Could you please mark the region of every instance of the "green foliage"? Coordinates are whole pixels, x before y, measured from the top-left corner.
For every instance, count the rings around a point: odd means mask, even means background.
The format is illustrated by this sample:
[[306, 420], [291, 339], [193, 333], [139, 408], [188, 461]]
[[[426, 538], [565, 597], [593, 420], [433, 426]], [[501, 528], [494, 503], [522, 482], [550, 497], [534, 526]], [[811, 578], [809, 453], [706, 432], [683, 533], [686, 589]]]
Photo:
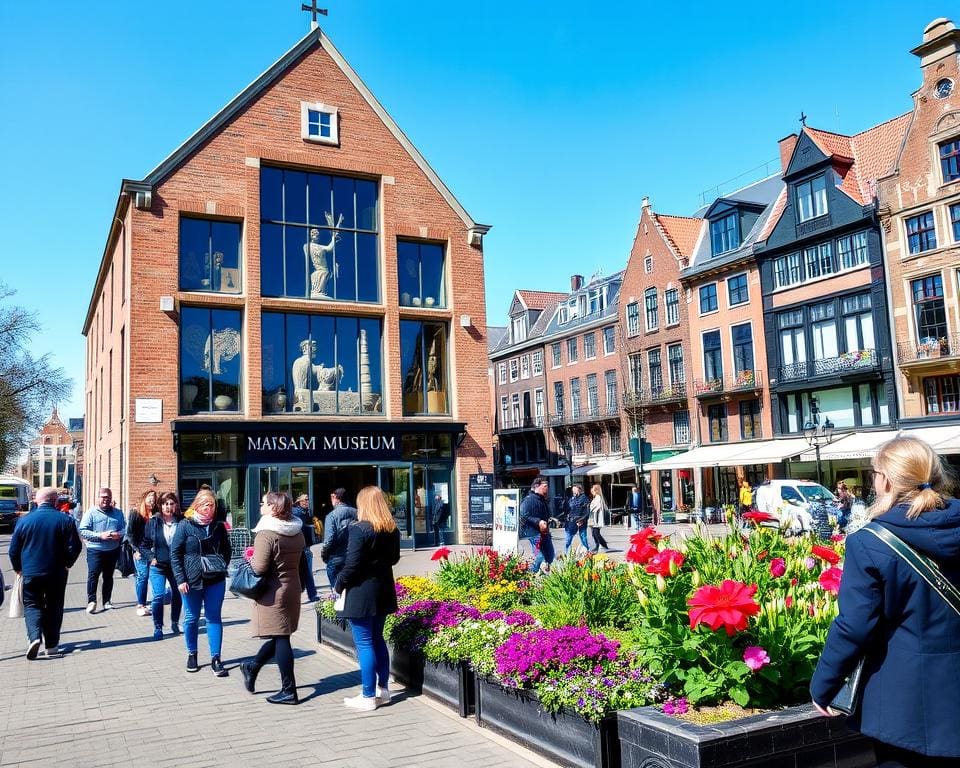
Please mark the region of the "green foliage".
[[465, 660], [470, 661], [474, 669], [482, 676], [492, 676], [495, 667], [494, 650], [517, 629], [509, 626], [502, 620], [466, 620], [465, 621], [453, 627], [443, 627], [430, 637], [423, 649], [424, 654], [427, 659], [434, 662], [456, 663]]
[[591, 627], [607, 626], [617, 628], [628, 628], [639, 607], [626, 565], [615, 563], [602, 555], [588, 556], [579, 560], [567, 558], [555, 561], [550, 573], [539, 582], [538, 587], [531, 595], [532, 612], [548, 627], [585, 624]]

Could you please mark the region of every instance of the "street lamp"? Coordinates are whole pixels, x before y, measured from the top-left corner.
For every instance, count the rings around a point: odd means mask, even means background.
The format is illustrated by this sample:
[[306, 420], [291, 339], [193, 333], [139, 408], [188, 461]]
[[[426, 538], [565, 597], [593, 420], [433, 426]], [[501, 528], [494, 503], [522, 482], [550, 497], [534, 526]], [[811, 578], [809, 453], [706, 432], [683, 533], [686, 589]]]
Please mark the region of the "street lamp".
[[816, 398], [811, 398], [810, 410], [811, 419], [804, 424], [803, 432], [808, 444], [815, 449], [817, 476], [818, 483], [823, 484], [821, 457], [821, 447], [832, 442], [834, 435], [834, 425], [827, 417], [821, 425], [819, 421], [819, 408]]

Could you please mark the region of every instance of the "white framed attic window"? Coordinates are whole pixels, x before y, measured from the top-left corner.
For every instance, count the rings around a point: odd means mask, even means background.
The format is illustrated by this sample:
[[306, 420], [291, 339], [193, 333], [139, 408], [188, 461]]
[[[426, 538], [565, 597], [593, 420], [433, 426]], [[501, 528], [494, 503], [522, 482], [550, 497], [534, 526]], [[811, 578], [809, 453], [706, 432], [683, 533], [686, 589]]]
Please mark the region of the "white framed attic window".
[[338, 111], [336, 107], [317, 102], [315, 103], [301, 102], [301, 135], [303, 140], [312, 142], [335, 145], [339, 144], [338, 119]]

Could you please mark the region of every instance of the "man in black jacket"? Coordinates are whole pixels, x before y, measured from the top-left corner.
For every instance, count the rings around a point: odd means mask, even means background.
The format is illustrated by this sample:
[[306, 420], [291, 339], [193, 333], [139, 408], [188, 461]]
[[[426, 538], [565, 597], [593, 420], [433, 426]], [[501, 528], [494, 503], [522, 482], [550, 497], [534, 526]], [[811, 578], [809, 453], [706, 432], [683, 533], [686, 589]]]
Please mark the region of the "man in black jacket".
[[63, 617], [64, 601], [68, 570], [74, 564], [82, 550], [82, 544], [72, 518], [58, 511], [54, 506], [57, 496], [57, 490], [45, 487], [36, 493], [37, 508], [18, 521], [9, 544], [9, 556], [14, 571], [23, 578], [23, 594], [24, 616], [28, 638], [27, 659], [35, 660], [42, 642], [45, 647], [46, 656], [51, 657], [58, 655], [58, 647]]
[[566, 555], [570, 553], [571, 544], [575, 536], [578, 536], [584, 550], [588, 550], [587, 535], [587, 522], [589, 515], [589, 501], [583, 493], [582, 485], [576, 484], [571, 487], [571, 497], [568, 502], [568, 512], [565, 525], [566, 539], [564, 548]]
[[316, 586], [313, 574], [313, 554], [311, 548], [316, 542], [316, 533], [314, 525], [314, 515], [309, 506], [309, 497], [305, 494], [301, 494], [292, 509], [294, 516], [302, 522], [302, 531], [305, 541], [305, 553], [307, 565], [306, 581], [304, 585], [309, 602], [316, 602], [318, 598]]
[[347, 529], [350, 523], [357, 520], [357, 510], [346, 503], [347, 491], [343, 488], [336, 488], [331, 494], [331, 500], [333, 508], [326, 518], [325, 523], [323, 545], [321, 556], [326, 564], [326, 570], [331, 590], [335, 587], [338, 574], [346, 558], [348, 535]]
[[548, 521], [550, 516], [549, 507], [546, 500], [549, 486], [548, 480], [544, 477], [537, 477], [531, 487], [531, 491], [521, 502], [519, 510], [521, 535], [529, 540], [532, 552], [535, 557], [532, 570], [536, 575], [539, 571], [545, 561], [548, 567], [552, 564], [555, 554]]

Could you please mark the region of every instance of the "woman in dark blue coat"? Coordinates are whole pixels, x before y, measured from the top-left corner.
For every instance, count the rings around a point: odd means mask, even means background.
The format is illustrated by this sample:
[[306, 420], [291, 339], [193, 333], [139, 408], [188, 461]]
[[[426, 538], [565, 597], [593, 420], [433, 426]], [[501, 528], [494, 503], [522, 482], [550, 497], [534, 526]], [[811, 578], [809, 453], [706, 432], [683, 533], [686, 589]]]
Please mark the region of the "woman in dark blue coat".
[[[839, 596], [839, 614], [833, 623], [811, 684], [812, 701], [823, 714], [836, 714], [827, 708], [860, 658], [865, 657], [863, 699], [850, 724], [875, 741], [878, 763], [882, 768], [960, 765], [960, 617], [898, 554], [871, 533], [864, 531], [849, 536]], [[960, 502], [946, 495], [951, 483], [938, 457], [925, 441], [899, 436], [881, 447], [873, 464], [876, 501], [871, 510], [871, 517], [914, 549], [936, 562], [949, 580], [960, 587]]]

